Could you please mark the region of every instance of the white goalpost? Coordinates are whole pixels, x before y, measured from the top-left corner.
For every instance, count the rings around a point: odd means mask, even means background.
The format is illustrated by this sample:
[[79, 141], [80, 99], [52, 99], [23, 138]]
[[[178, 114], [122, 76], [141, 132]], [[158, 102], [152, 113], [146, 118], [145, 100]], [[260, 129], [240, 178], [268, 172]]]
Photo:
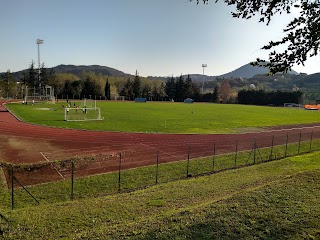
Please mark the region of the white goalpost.
[[100, 108], [96, 107], [93, 107], [93, 108], [82, 106], [84, 107], [79, 107], [73, 108], [65, 107], [64, 112], [64, 120], [67, 121], [87, 121], [102, 120], [101, 116], [101, 112]]
[[125, 96], [114, 96], [114, 100], [120, 101], [118, 100], [123, 101], [125, 100]]
[[51, 86], [46, 85], [42, 87], [34, 87], [36, 86], [31, 87], [25, 86], [23, 90], [24, 92], [24, 101], [25, 103], [32, 102], [50, 102], [55, 103], [54, 90], [55, 89]]
[[82, 107], [91, 108], [96, 108], [96, 100], [84, 98], [82, 101], [80, 106]]

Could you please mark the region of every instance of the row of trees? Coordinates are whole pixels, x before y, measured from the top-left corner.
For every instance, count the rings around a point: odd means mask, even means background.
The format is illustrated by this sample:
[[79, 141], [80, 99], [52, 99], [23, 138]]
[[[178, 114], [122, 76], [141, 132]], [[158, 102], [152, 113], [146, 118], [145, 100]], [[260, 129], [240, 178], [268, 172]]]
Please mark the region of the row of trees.
[[131, 100], [137, 97], [144, 97], [157, 100], [162, 99], [172, 99], [175, 101], [182, 101], [187, 98], [191, 98], [198, 102], [220, 102], [224, 103], [237, 102], [244, 104], [269, 105], [281, 105], [285, 102], [292, 102], [297, 103], [301, 102], [302, 95], [302, 91], [290, 92], [285, 91], [269, 92], [262, 90], [240, 90], [238, 95], [234, 88], [232, 91], [229, 81], [225, 80], [221, 82], [217, 82], [211, 90], [204, 93], [200, 92], [200, 82], [193, 82], [190, 76], [170, 77], [165, 81], [151, 80], [140, 77], [137, 72], [133, 79], [118, 78], [105, 76], [89, 72], [85, 72], [79, 77], [72, 74], [63, 73], [57, 74], [52, 70], [42, 67], [39, 71], [34, 68], [33, 62], [28, 70], [23, 73], [20, 82], [15, 79], [10, 71], [8, 71], [0, 77], [0, 96], [5, 97], [22, 97], [22, 86], [39, 86], [50, 85], [55, 88], [55, 93], [58, 97], [81, 98], [97, 98], [102, 97], [110, 100], [112, 95], [116, 96], [118, 95], [125, 96], [126, 99]]
[[286, 103], [299, 103], [302, 101], [302, 97], [303, 93], [300, 91], [290, 91], [292, 92], [278, 90], [278, 91], [267, 92], [263, 90], [240, 90], [238, 93], [238, 103], [243, 104], [260, 105], [264, 105], [283, 106], [285, 102]]
[[168, 77], [167, 81], [163, 82], [159, 85], [155, 85], [152, 89], [149, 84], [142, 86], [140, 77], [136, 74], [133, 80], [129, 79], [127, 81], [121, 90], [119, 94], [126, 97], [126, 99], [133, 99], [137, 97], [142, 97], [154, 99], [164, 98], [171, 99], [175, 101], [183, 101], [187, 98], [191, 98], [196, 101], [209, 102], [221, 102], [225, 103], [229, 102], [233, 100], [230, 85], [228, 81], [225, 81], [220, 84], [216, 84], [213, 91], [204, 93], [200, 93], [200, 84], [197, 82], [193, 82], [189, 75], [185, 78], [184, 76], [176, 77]]
[[199, 99], [200, 95], [200, 90], [199, 85], [193, 82], [192, 81], [191, 77], [188, 75], [186, 79], [181, 75], [181, 76], [176, 78], [172, 77], [170, 77], [167, 81], [165, 85], [165, 92], [167, 96], [171, 99], [173, 99], [176, 101], [182, 101], [187, 98], [198, 99]]
[[13, 76], [13, 75], [9, 70], [1, 76], [0, 77], [0, 96], [7, 97], [7, 98], [10, 97], [14, 96], [14, 97], [18, 95], [19, 87]]
[[152, 86], [148, 84], [142, 84], [141, 77], [139, 76], [137, 70], [134, 79], [132, 80], [129, 78], [119, 93], [121, 96], [125, 96], [128, 99], [132, 99], [142, 97], [148, 98], [155, 97], [162, 97], [164, 94], [164, 85], [162, 82], [160, 86]]
[[37, 86], [41, 87], [42, 86], [49, 85], [55, 82], [56, 78], [56, 74], [54, 70], [52, 69], [45, 68], [43, 63], [40, 69], [36, 69], [34, 66], [34, 62], [32, 62], [28, 70], [23, 72], [23, 75], [21, 79], [20, 78], [20, 82], [22, 85], [31, 86]]

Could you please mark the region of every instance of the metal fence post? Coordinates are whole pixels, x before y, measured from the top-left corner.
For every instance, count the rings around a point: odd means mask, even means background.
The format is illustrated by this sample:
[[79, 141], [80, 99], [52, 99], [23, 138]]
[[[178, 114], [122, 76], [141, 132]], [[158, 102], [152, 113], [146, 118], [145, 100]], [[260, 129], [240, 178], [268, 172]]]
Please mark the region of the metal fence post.
[[72, 169], [71, 174], [71, 200], [75, 199], [74, 198], [74, 162], [72, 159], [71, 164], [71, 171]]
[[121, 190], [121, 167], [122, 155], [120, 151], [119, 159], [119, 163], [118, 176], [118, 192], [122, 191]]
[[11, 175], [11, 207], [13, 211], [14, 208], [14, 172], [13, 167], [14, 166], [10, 165]]
[[257, 146], [256, 142], [256, 138], [254, 138], [255, 142], [254, 143], [254, 165], [256, 162], [256, 150]]
[[273, 158], [273, 154], [274, 140], [274, 136], [273, 134], [272, 141], [270, 152], [269, 160], [271, 160]]
[[234, 166], [235, 168], [237, 165], [237, 157], [238, 153], [237, 155], [238, 151], [238, 139], [236, 142], [236, 149], [235, 153]]
[[313, 136], [313, 130], [311, 133], [310, 143], [309, 150], [309, 154], [311, 151], [312, 144]]
[[188, 154], [187, 167], [187, 177], [189, 177], [189, 170], [190, 156], [190, 145], [188, 145]]
[[156, 184], [158, 184], [158, 172], [159, 168], [158, 170], [159, 160], [159, 147], [157, 151], [156, 166]]
[[216, 148], [216, 144], [214, 143], [213, 151], [212, 166], [212, 172], [216, 171], [215, 170], [215, 162]]
[[287, 157], [287, 153], [288, 141], [288, 133], [287, 135], [285, 147], [285, 153], [284, 157], [286, 158]]
[[298, 155], [300, 155], [300, 151], [301, 141], [301, 131], [299, 137], [298, 151]]

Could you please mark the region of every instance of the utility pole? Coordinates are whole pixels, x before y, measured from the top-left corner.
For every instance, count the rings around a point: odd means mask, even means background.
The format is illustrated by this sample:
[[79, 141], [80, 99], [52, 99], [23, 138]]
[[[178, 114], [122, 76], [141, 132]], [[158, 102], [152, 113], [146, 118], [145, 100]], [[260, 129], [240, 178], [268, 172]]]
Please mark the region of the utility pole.
[[203, 76], [202, 89], [202, 94], [204, 94], [204, 71], [207, 66], [207, 64], [202, 64], [203, 72]]
[[43, 40], [39, 39], [37, 39], [36, 43], [38, 46], [38, 77], [39, 87], [41, 88], [40, 69], [41, 65], [40, 67], [41, 64], [40, 63], [40, 44], [43, 44]]

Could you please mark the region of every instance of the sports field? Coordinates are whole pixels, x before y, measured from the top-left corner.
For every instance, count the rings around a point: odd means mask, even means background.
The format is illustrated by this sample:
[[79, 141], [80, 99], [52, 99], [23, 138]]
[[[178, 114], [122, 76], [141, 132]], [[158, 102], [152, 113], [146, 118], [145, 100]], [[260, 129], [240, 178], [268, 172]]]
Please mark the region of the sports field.
[[[306, 124], [319, 122], [319, 111], [309, 111], [301, 109], [277, 107], [271, 107], [253, 106], [234, 104], [221, 104], [199, 103], [189, 104], [179, 103], [149, 102], [145, 103], [123, 102], [115, 102], [97, 101], [97, 107], [101, 108], [101, 117], [104, 119], [100, 121], [82, 122], [68, 122], [64, 121], [64, 109], [61, 105], [66, 105], [66, 101], [60, 101], [55, 104], [44, 104], [40, 103], [25, 105], [18, 103], [7, 104], [6, 106], [21, 120], [32, 123], [41, 125], [68, 128], [106, 131], [127, 132], [169, 133], [199, 133], [203, 134], [249, 132], [260, 130], [264, 128], [297, 124]], [[81, 106], [82, 102], [73, 102], [71, 99], [71, 105], [75, 104]], [[81, 109], [78, 114], [82, 114]]]
[[[125, 133], [125, 131], [145, 131], [153, 126], [152, 122], [166, 121], [167, 126], [151, 131], [171, 130], [168, 115], [178, 120], [180, 128], [174, 127], [177, 133], [190, 132], [190, 124], [203, 132], [242, 132], [246, 130], [256, 130], [264, 127], [317, 122], [319, 112], [292, 109], [212, 104], [152, 103], [142, 104], [123, 102], [98, 103], [105, 120], [90, 122], [66, 122], [61, 104], [33, 105], [9, 104], [19, 118], [38, 124], [74, 128], [87, 128], [109, 130], [116, 125], [121, 133], [84, 131], [52, 128], [29, 124], [18, 121], [0, 105], [0, 157], [6, 162], [0, 174], [1, 209], [0, 222], [0, 231], [6, 239], [91, 239], [95, 238], [110, 239], [213, 239], [248, 239], [252, 238], [275, 239], [317, 239], [319, 235], [319, 190], [319, 152], [270, 162], [263, 162], [288, 156], [319, 150], [320, 133], [318, 124], [304, 128], [300, 126], [281, 128], [275, 130], [240, 134], [153, 134]], [[59, 161], [63, 157], [74, 157], [75, 172], [68, 161]], [[28, 189], [39, 202], [28, 195], [24, 189], [19, 187], [17, 179]], [[249, 163], [247, 167], [225, 171], [220, 170], [242, 166]], [[11, 181], [14, 185], [14, 192], [7, 191]], [[126, 189], [144, 189], [125, 194]], [[10, 173], [7, 167], [12, 163], [16, 166]], [[165, 182], [188, 177], [185, 181]], [[215, 128], [207, 126], [210, 122], [218, 124]], [[15, 207], [14, 211], [8, 210], [10, 204]], [[140, 121], [141, 129], [134, 128]], [[75, 174], [75, 182], [69, 178]], [[84, 158], [75, 158], [83, 153]], [[200, 177], [204, 172], [210, 175]]]

